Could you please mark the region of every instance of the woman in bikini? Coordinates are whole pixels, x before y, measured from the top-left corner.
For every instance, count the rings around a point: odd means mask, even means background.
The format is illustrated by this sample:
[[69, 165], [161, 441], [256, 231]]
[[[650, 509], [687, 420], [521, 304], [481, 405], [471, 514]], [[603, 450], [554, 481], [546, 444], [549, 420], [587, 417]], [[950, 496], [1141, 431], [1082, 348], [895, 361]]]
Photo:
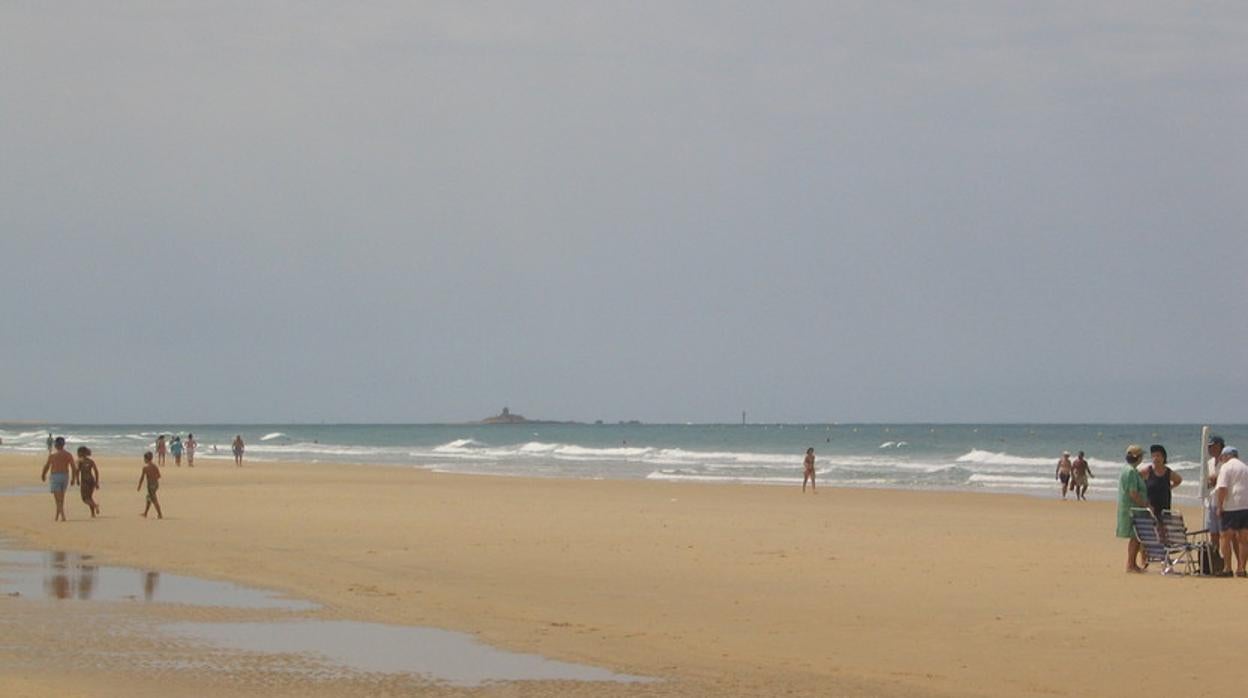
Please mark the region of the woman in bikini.
[[80, 494], [83, 502], [89, 506], [93, 519], [99, 514], [100, 508], [93, 498], [95, 491], [100, 488], [98, 467], [92, 458], [90, 449], [84, 446], [77, 448], [76, 479], [80, 487]]
[[802, 491], [805, 492], [807, 481], [809, 481], [812, 492], [815, 492], [815, 459], [813, 447], [807, 449], [804, 461], [804, 476], [803, 480]]

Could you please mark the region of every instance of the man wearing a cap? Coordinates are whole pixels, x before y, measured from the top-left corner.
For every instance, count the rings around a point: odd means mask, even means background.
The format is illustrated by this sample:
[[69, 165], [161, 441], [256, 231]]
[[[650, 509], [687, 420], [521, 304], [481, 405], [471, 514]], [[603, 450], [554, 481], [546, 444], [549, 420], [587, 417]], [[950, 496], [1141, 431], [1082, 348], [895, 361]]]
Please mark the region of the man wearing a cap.
[[1140, 544], [1135, 535], [1131, 512], [1132, 507], [1147, 508], [1146, 485], [1137, 468], [1142, 460], [1143, 450], [1141, 446], [1132, 444], [1125, 451], [1125, 464], [1120, 474], [1118, 490], [1117, 537], [1128, 539], [1126, 572], [1140, 573], [1144, 570], [1135, 563], [1140, 550]]
[[[1221, 540], [1221, 550], [1225, 565], [1229, 566], [1233, 552], [1236, 564], [1235, 577], [1247, 577], [1245, 554], [1248, 550], [1248, 465], [1238, 458], [1238, 450], [1233, 447], [1224, 447], [1220, 454], [1221, 464], [1214, 492], [1217, 511], [1220, 517], [1222, 531]], [[1231, 576], [1228, 568], [1220, 576]]]
[[1220, 518], [1215, 513], [1215, 505], [1214, 496], [1220, 464], [1220, 457], [1225, 445], [1223, 437], [1211, 434], [1206, 445], [1207, 454], [1209, 458], [1206, 465], [1206, 473], [1207, 493], [1204, 499], [1206, 529], [1210, 532], [1210, 538], [1214, 547], [1220, 550], [1220, 543], [1221, 525]]

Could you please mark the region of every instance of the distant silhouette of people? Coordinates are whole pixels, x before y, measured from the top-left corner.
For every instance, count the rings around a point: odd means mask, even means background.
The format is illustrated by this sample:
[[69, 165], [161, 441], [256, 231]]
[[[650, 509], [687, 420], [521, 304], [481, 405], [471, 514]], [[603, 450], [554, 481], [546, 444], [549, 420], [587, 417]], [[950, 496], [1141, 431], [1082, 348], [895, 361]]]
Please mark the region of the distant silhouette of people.
[[155, 444], [156, 462], [158, 466], [164, 466], [165, 464], [167, 451], [166, 436], [162, 434], [158, 438]]
[[194, 459], [195, 451], [198, 445], [192, 433], [188, 433], [187, 439], [185, 443], [186, 455], [187, 455], [188, 467], [194, 467]]
[[809, 482], [812, 492], [815, 492], [815, 457], [813, 447], [809, 447], [806, 451], [804, 462], [804, 475], [802, 488], [803, 494], [806, 490], [807, 480]]
[[241, 435], [236, 435], [236, 436], [232, 444], [232, 449], [236, 465], [237, 466], [241, 467], [243, 461], [243, 457], [245, 446]]
[[183, 450], [183, 445], [180, 436], [175, 435], [170, 446], [170, 450], [175, 460], [175, 465], [180, 468]]

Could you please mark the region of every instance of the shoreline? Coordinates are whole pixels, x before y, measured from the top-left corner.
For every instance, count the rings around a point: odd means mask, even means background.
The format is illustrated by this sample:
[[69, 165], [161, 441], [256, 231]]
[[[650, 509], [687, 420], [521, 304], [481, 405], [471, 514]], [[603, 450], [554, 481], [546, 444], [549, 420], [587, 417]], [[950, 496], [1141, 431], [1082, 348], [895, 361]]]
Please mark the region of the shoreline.
[[[323, 617], [442, 628], [471, 633], [492, 646], [667, 680], [662, 686], [610, 687], [602, 695], [772, 695], [776, 693], [911, 696], [1031, 694], [1127, 695], [1119, 673], [1138, 666], [1138, 644], [1122, 638], [1155, 634], [1157, 604], [1187, 606], [1198, 593], [1222, 612], [1201, 630], [1234, 636], [1237, 612], [1248, 611], [1248, 597], [1234, 581], [1126, 576], [1121, 569], [1124, 546], [1113, 535], [1113, 505], [1095, 500], [1082, 506], [1020, 495], [827, 488], [816, 496], [776, 487], [713, 487], [703, 483], [464, 476], [404, 468], [265, 462], [249, 466], [165, 467], [161, 493], [168, 520], [140, 519], [141, 497], [131, 489], [138, 465], [101, 462], [103, 519], [90, 521], [73, 491], [66, 496], [70, 523], [52, 525], [50, 495], [5, 497], [0, 530], [26, 548], [87, 551], [103, 562], [217, 579], [279, 591], [324, 605]], [[1215, 647], [1172, 675], [1148, 679], [1151, 688], [1181, 691], [1199, 670], [1212, 688], [1232, 650]], [[0, 456], [0, 488], [39, 483], [35, 458]], [[1098, 669], [1079, 690], [1050, 668], [1085, 660], [1095, 655]], [[1187, 508], [1188, 522], [1199, 521], [1198, 510]], [[3, 608], [26, 602], [0, 598]]]

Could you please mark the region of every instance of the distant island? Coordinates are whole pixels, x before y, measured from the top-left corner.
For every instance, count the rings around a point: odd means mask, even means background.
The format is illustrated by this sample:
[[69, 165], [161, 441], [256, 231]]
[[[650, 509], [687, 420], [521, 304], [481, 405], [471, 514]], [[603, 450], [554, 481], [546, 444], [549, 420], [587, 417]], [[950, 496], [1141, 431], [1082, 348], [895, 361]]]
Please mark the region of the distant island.
[[[539, 425], [543, 424], [568, 425], [578, 425], [585, 424], [584, 422], [541, 419], [529, 419], [520, 414], [511, 412], [509, 407], [504, 406], [499, 414], [477, 421], [466, 423], [473, 425], [501, 425], [526, 424]], [[638, 420], [622, 420], [617, 423], [623, 425], [639, 425], [643, 423]], [[603, 425], [603, 420], [595, 420], [594, 425]]]
[[481, 425], [532, 424], [579, 424], [579, 422], [569, 421], [543, 420], [542, 419], [534, 420], [529, 419], [517, 413], [512, 413], [508, 407], [503, 407], [501, 412], [497, 415], [490, 417], [472, 423]]
[[478, 424], [521, 424], [530, 423], [530, 421], [522, 415], [511, 413], [508, 407], [503, 407], [501, 413], [497, 415], [480, 420]]

